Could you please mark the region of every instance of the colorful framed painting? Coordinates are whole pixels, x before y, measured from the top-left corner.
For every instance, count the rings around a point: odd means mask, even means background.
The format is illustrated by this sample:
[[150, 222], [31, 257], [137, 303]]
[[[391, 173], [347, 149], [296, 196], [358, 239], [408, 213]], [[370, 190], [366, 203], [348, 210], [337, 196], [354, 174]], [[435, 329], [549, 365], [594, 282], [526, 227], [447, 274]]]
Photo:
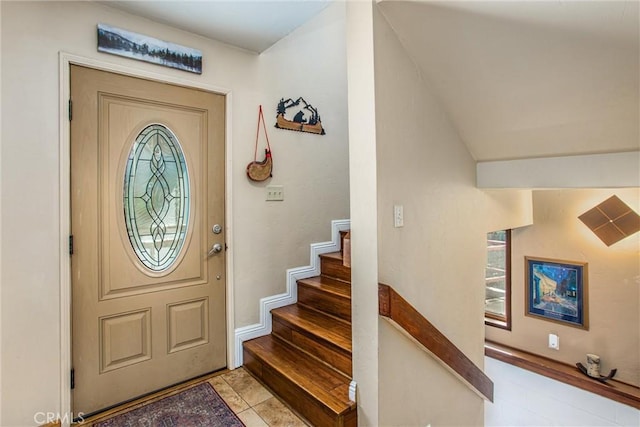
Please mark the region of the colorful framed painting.
[[202, 73], [202, 51], [133, 32], [103, 24], [98, 24], [98, 51], [125, 57], [200, 74]]
[[559, 323], [578, 328], [588, 330], [588, 264], [584, 263], [532, 257], [525, 257], [525, 315]]

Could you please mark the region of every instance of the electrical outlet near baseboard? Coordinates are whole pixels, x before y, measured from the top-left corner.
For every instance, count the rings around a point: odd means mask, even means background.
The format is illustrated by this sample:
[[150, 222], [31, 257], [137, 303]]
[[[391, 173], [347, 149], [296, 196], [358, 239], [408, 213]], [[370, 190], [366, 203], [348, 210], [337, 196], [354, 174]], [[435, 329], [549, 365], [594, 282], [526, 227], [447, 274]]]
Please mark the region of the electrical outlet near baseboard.
[[559, 336], [555, 334], [549, 334], [548, 339], [548, 347], [552, 349], [559, 350]]

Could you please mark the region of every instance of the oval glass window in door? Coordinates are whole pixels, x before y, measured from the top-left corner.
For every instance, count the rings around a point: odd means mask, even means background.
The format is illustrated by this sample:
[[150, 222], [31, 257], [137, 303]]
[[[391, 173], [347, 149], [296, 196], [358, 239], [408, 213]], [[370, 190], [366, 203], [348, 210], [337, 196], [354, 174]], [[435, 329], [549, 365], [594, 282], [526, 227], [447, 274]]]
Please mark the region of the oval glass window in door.
[[183, 151], [174, 133], [164, 125], [152, 124], [143, 129], [136, 138], [130, 151], [125, 168], [124, 185], [124, 214], [128, 237], [136, 255], [143, 265], [154, 272], [159, 272], [169, 269], [177, 260], [185, 241], [189, 223], [190, 192], [188, 171]]

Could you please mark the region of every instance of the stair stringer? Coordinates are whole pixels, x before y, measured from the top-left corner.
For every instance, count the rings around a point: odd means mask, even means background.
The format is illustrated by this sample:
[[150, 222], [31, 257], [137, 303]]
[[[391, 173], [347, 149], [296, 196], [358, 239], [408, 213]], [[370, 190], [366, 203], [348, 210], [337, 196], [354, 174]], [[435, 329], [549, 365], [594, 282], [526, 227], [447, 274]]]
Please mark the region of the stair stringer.
[[286, 292], [271, 296], [262, 298], [259, 303], [260, 311], [260, 322], [235, 329], [235, 356], [233, 369], [243, 365], [243, 342], [249, 340], [270, 334], [272, 330], [272, 321], [271, 310], [297, 303], [297, 280], [304, 279], [321, 275], [320, 266], [320, 255], [341, 250], [341, 242], [340, 231], [350, 230], [350, 219], [342, 220], [333, 220], [331, 224], [332, 230], [330, 242], [314, 243], [310, 245], [310, 265], [302, 267], [291, 268], [286, 271]]

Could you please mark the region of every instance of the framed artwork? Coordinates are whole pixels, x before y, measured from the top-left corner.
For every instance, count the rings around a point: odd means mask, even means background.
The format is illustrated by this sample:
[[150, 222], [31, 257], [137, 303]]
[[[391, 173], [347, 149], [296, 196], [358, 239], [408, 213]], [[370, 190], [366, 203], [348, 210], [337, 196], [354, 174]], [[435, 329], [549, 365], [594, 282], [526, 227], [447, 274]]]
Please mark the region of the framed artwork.
[[588, 330], [588, 264], [577, 262], [540, 258], [525, 257], [525, 315], [559, 323], [578, 328]]
[[98, 51], [125, 57], [200, 74], [202, 73], [202, 51], [137, 33], [103, 24], [98, 24]]

